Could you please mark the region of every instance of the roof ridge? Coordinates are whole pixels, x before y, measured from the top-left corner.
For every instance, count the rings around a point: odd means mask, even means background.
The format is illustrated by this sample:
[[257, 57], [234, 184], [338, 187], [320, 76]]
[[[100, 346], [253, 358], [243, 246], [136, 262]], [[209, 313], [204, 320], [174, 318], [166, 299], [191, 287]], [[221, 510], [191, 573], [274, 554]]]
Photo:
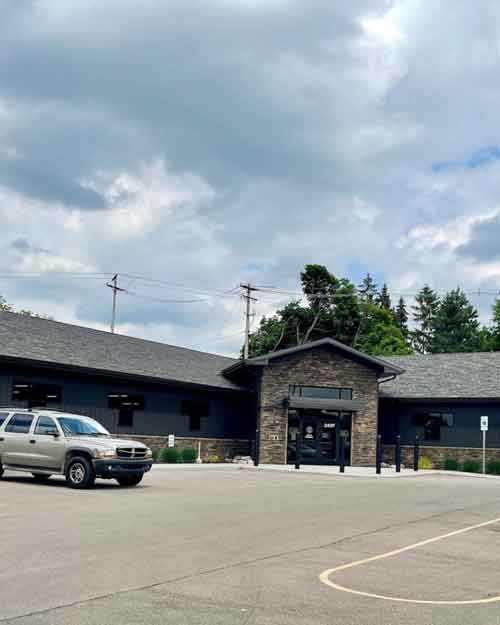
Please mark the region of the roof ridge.
[[17, 312], [9, 311], [0, 311], [0, 315], [11, 316], [18, 318], [29, 318], [29, 320], [37, 322], [43, 322], [49, 324], [55, 324], [73, 328], [79, 328], [87, 331], [121, 338], [144, 343], [150, 343], [178, 350], [186, 351], [215, 357], [233, 361], [237, 361], [239, 359], [218, 354], [172, 344], [133, 336], [125, 334], [115, 333], [88, 326], [80, 325], [32, 315], [25, 315]]

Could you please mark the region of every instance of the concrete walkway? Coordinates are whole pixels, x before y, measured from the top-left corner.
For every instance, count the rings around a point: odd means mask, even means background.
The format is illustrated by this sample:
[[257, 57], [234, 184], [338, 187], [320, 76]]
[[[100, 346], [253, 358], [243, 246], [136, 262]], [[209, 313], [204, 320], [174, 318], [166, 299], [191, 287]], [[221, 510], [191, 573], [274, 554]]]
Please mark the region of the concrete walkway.
[[221, 470], [231, 470], [264, 471], [299, 474], [307, 474], [328, 475], [334, 477], [372, 478], [376, 479], [389, 478], [399, 479], [404, 478], [420, 478], [439, 475], [455, 477], [469, 477], [496, 480], [500, 480], [500, 475], [484, 475], [477, 473], [469, 473], [458, 471], [432, 470], [420, 470], [416, 472], [411, 469], [402, 468], [401, 473], [396, 473], [394, 466], [382, 468], [382, 473], [377, 475], [374, 467], [346, 467], [344, 474], [340, 473], [339, 466], [303, 465], [297, 471], [293, 465], [286, 465], [264, 464], [257, 467], [247, 464], [230, 463], [176, 464], [164, 464], [160, 463], [153, 466], [153, 471], [173, 471], [185, 469], [192, 470], [202, 469]]

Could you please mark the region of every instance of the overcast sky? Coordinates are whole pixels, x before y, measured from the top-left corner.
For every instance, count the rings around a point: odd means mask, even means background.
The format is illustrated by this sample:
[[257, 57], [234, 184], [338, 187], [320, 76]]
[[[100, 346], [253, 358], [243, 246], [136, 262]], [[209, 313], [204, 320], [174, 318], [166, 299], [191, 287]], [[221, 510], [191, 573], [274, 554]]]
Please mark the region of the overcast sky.
[[[109, 323], [112, 296], [103, 278], [63, 278], [53, 272], [121, 272], [120, 283], [134, 293], [119, 295], [119, 332], [229, 354], [239, 351], [244, 306], [236, 295], [218, 296], [245, 281], [297, 291], [299, 271], [306, 262], [325, 263], [333, 272], [358, 282], [366, 270], [397, 292], [413, 292], [426, 282], [435, 288], [500, 289], [500, 2], [483, 0], [0, 0], [0, 292], [12, 303], [63, 320], [106, 329]], [[257, 318], [280, 302], [275, 296], [261, 295], [256, 307]], [[13, 272], [47, 272], [46, 277], [29, 279], [2, 276]], [[492, 297], [473, 298], [486, 320]], [[129, 278], [125, 274], [150, 278], [204, 292]], [[189, 303], [171, 303], [157, 300], [203, 300]]]

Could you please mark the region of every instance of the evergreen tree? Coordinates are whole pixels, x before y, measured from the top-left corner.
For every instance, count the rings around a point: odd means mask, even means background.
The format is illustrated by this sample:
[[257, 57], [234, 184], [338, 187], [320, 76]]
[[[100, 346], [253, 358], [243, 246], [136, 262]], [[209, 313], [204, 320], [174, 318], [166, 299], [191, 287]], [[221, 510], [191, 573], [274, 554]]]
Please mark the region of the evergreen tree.
[[413, 306], [413, 319], [416, 324], [416, 328], [412, 334], [412, 342], [417, 352], [424, 353], [429, 353], [432, 344], [434, 333], [434, 324], [440, 302], [437, 293], [426, 284], [420, 291], [415, 298], [417, 304]]
[[458, 288], [447, 293], [438, 308], [433, 324], [433, 335], [429, 350], [433, 353], [466, 352], [476, 351], [481, 349], [482, 340], [477, 310], [471, 304], [462, 290]]
[[384, 283], [382, 288], [376, 299], [376, 303], [383, 308], [387, 310], [392, 310], [392, 304], [388, 288], [386, 283]]
[[405, 301], [402, 295], [399, 299], [397, 306], [394, 312], [396, 323], [400, 329], [404, 338], [407, 339], [409, 335], [408, 322], [408, 314]]
[[495, 351], [500, 351], [500, 299], [496, 299], [493, 308], [493, 323], [490, 330], [490, 348]]
[[377, 294], [377, 286], [372, 277], [370, 273], [367, 273], [361, 284], [358, 287], [358, 294], [359, 292], [361, 302], [366, 303], [373, 303]]
[[392, 312], [372, 303], [362, 303], [361, 308], [362, 314], [359, 332], [354, 347], [369, 354], [382, 356], [395, 355], [404, 355], [413, 353], [411, 347], [407, 345], [400, 328], [397, 326]]

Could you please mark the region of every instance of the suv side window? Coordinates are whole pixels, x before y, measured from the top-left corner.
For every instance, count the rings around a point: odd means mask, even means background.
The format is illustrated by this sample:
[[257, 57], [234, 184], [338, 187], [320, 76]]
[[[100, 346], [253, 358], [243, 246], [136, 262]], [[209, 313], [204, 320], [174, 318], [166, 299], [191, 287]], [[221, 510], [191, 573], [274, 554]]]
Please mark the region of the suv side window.
[[2, 425], [8, 417], [9, 415], [9, 413], [5, 412], [0, 412], [0, 428]]
[[37, 423], [34, 434], [39, 435], [45, 435], [52, 434], [54, 430], [58, 431], [55, 423], [52, 418], [45, 416], [40, 416]]
[[13, 416], [8, 423], [5, 429], [5, 432], [18, 433], [29, 433], [30, 427], [33, 420], [33, 414], [24, 414], [18, 413], [13, 415]]

